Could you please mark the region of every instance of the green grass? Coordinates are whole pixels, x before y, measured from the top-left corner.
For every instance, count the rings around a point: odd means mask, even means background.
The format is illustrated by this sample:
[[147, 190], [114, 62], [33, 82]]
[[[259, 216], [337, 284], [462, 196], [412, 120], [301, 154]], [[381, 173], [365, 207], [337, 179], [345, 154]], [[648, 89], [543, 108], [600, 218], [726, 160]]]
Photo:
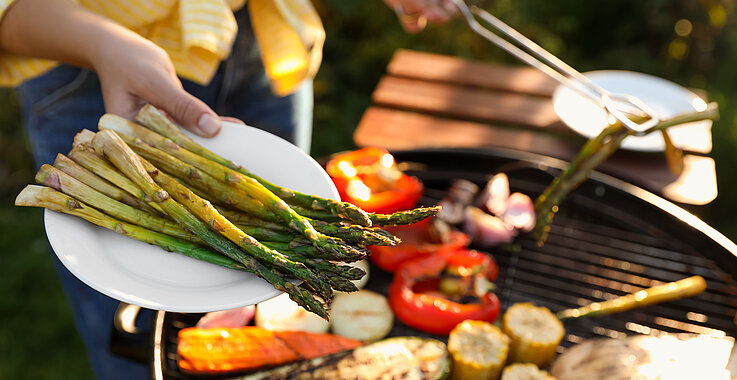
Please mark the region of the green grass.
[[[737, 172], [731, 169], [737, 147], [737, 113], [733, 110], [737, 100], [737, 30], [732, 6], [726, 0], [705, 2], [653, 0], [645, 2], [637, 1], [511, 0], [475, 1], [581, 71], [601, 69], [625, 69], [654, 74], [688, 87], [704, 88], [721, 106], [722, 119], [714, 125], [713, 138], [720, 196], [708, 206], [696, 208], [695, 213], [732, 239], [737, 238], [737, 200], [730, 192], [737, 187]], [[20, 125], [18, 106], [10, 91], [0, 91], [0, 250], [2, 257], [0, 264], [0, 370], [0, 379], [86, 379], [92, 377], [82, 345], [76, 334], [69, 309], [49, 258], [39, 211], [12, 207], [13, 198], [24, 185], [32, 181], [33, 168], [27, 141]], [[405, 34], [398, 25], [392, 12], [379, 0], [364, 1], [320, 0], [315, 2], [323, 18], [328, 36], [322, 67], [315, 82], [315, 120], [313, 155], [319, 157], [354, 147], [351, 137], [364, 109], [371, 103], [370, 95], [396, 48], [404, 48], [455, 55], [471, 59], [515, 63], [513, 58], [467, 31], [466, 25], [459, 21], [415, 35]], [[689, 19], [694, 28], [685, 38], [674, 33], [674, 26], [679, 19]]]

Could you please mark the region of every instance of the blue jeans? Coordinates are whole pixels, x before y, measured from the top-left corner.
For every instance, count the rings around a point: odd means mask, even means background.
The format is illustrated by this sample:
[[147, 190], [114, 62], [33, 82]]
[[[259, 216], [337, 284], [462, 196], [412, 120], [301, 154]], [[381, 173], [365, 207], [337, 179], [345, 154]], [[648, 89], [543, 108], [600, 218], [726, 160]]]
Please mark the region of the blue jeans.
[[[232, 55], [222, 63], [210, 84], [203, 86], [184, 80], [183, 85], [187, 91], [205, 102], [220, 115], [236, 117], [253, 126], [261, 128], [289, 140], [308, 152], [310, 141], [312, 109], [312, 92], [311, 83], [304, 84], [296, 93], [286, 97], [273, 96], [260, 59], [258, 48], [252, 34], [248, 14], [245, 9], [235, 14], [239, 24], [239, 35], [234, 43]], [[84, 128], [97, 131], [97, 121], [105, 111], [98, 78], [94, 72], [70, 66], [60, 66], [41, 76], [28, 81], [17, 87], [26, 129], [30, 140], [36, 167], [46, 163], [52, 164], [57, 153], [66, 154], [71, 148], [74, 135]], [[148, 377], [148, 370], [145, 365], [116, 356], [109, 350], [113, 316], [119, 302], [90, 288], [75, 277], [61, 264], [56, 255], [52, 254], [59, 277], [74, 311], [76, 326], [86, 345], [94, 373], [100, 379], [142, 379]]]

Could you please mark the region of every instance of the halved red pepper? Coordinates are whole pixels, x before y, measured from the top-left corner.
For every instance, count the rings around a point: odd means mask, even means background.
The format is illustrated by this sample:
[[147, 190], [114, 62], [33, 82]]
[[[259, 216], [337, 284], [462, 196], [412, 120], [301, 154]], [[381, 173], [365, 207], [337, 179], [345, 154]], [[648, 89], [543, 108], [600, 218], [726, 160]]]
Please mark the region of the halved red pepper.
[[443, 296], [438, 290], [428, 289], [427, 284], [439, 279], [447, 268], [451, 266], [461, 266], [465, 268], [476, 266], [483, 266], [481, 270], [489, 281], [495, 279], [497, 271], [496, 264], [491, 257], [477, 251], [462, 249], [463, 250], [442, 251], [430, 256], [410, 261], [399, 267], [395, 274], [389, 292], [389, 303], [398, 319], [409, 326], [423, 331], [435, 334], [447, 334], [458, 324], [467, 319], [494, 322], [500, 313], [500, 302], [493, 292], [487, 291], [479, 298], [479, 302], [466, 304], [453, 301]]
[[375, 147], [367, 147], [361, 149], [336, 155], [326, 164], [326, 170], [335, 184], [342, 200], [352, 203], [368, 212], [383, 213], [390, 213], [415, 207], [425, 188], [419, 180], [400, 171], [396, 166], [393, 156], [386, 149]]
[[388, 227], [383, 228], [389, 232], [401, 239], [401, 243], [394, 246], [370, 246], [371, 254], [370, 258], [372, 262], [380, 268], [387, 271], [393, 272], [403, 263], [410, 260], [430, 255], [437, 251], [459, 249], [466, 247], [470, 242], [470, 237], [466, 234], [462, 232], [454, 230], [450, 230], [448, 234], [448, 239], [445, 243], [438, 241], [430, 232], [432, 219], [428, 218], [412, 225]]

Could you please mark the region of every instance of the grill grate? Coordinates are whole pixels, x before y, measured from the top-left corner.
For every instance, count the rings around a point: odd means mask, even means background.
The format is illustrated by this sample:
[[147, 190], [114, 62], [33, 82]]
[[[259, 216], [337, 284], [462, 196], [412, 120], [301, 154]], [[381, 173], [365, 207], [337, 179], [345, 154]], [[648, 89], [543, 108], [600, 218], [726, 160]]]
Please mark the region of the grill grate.
[[[539, 247], [531, 236], [521, 235], [512, 248], [472, 247], [493, 254], [500, 267], [497, 290], [503, 309], [516, 302], [532, 302], [557, 311], [619, 296], [662, 283], [674, 281], [697, 274], [706, 278], [707, 291], [698, 296], [611, 315], [565, 322], [566, 335], [559, 350], [591, 337], [621, 337], [634, 334], [695, 333], [737, 336], [734, 318], [737, 311], [737, 283], [730, 273], [737, 273], [737, 259], [729, 248], [720, 245], [702, 231], [624, 190], [596, 180], [589, 180], [567, 198], [555, 220], [545, 246]], [[541, 193], [552, 178], [550, 167], [564, 165], [559, 162], [500, 151], [429, 151], [396, 152], [395, 158], [425, 183], [426, 191], [421, 203], [425, 205], [437, 204], [454, 179], [463, 178], [483, 186], [492, 173], [503, 171], [509, 175], [512, 190], [525, 193], [533, 197]], [[194, 325], [200, 315], [165, 313], [163, 334], [164, 344], [163, 378], [180, 379], [197, 378], [180, 373], [176, 364], [176, 336], [179, 329]], [[368, 288], [386, 294], [392, 275], [373, 267]], [[396, 322], [390, 335], [414, 335], [429, 336]]]

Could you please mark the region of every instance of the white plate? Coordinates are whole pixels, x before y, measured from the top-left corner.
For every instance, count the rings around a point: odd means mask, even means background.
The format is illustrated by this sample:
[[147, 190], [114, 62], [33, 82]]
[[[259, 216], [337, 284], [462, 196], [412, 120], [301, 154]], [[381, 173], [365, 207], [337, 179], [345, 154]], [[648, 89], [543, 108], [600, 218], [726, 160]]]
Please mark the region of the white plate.
[[[47, 210], [45, 214], [46, 233], [55, 252], [65, 266], [77, 277], [91, 287], [115, 299], [153, 309], [180, 312], [205, 312], [229, 309], [252, 304], [271, 298], [281, 293], [255, 275], [216, 266], [131, 239], [94, 225], [76, 217]], [[258, 129], [231, 123], [223, 123], [222, 131], [213, 139], [193, 137], [199, 144], [240, 164], [271, 182], [309, 194], [338, 199], [337, 190], [321, 166], [308, 155], [283, 139]]]
[[[676, 84], [661, 78], [641, 73], [625, 71], [594, 71], [584, 74], [594, 82], [610, 92], [634, 95], [654, 109], [661, 118], [668, 118], [677, 114], [692, 111], [699, 107], [705, 107], [705, 102], [694, 93]], [[559, 86], [552, 95], [554, 109], [564, 123], [583, 136], [590, 138], [598, 135], [607, 124], [607, 113], [593, 102], [565, 86]], [[711, 151], [710, 127], [713, 122], [706, 120], [698, 122], [685, 124], [667, 129], [675, 146], [690, 148], [697, 151]], [[645, 136], [629, 136], [623, 142], [621, 148], [642, 151], [663, 151], [665, 146], [661, 133], [652, 133]]]

